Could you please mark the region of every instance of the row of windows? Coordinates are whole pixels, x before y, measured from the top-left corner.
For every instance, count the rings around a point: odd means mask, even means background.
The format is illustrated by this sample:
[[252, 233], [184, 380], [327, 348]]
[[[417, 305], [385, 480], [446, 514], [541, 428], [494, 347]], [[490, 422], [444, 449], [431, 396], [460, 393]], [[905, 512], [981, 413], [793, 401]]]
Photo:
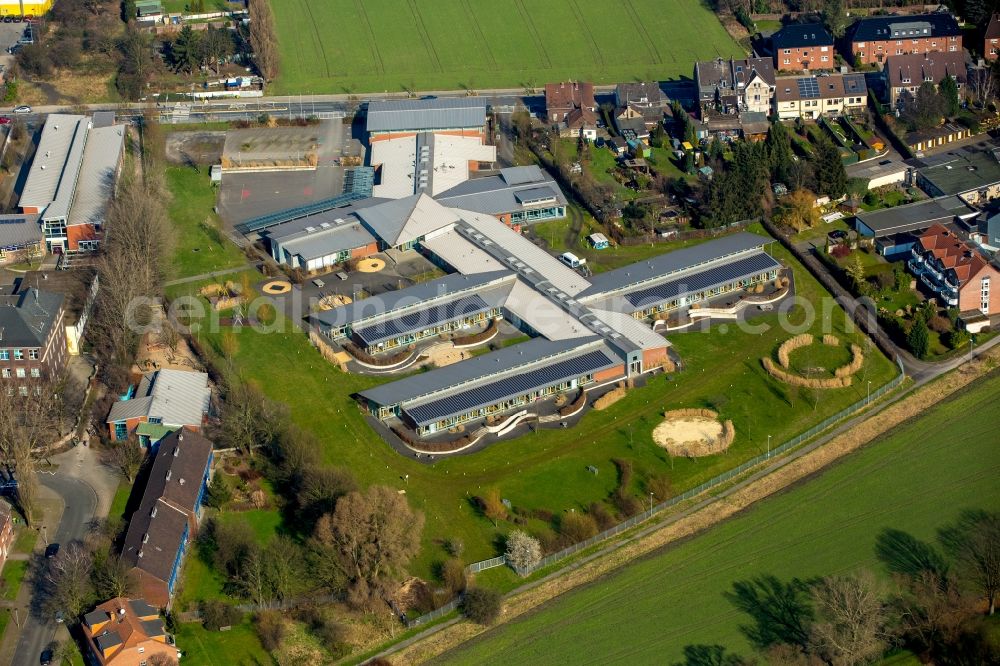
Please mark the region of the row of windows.
[[[829, 47], [825, 46], [821, 47], [820, 46], [820, 51], [826, 53], [829, 49]], [[784, 54], [789, 54], [791, 53], [791, 49], [785, 49], [783, 50]], [[808, 51], [804, 51], [802, 56], [808, 56]]]
[[[2, 374], [2, 378], [7, 379], [12, 378], [12, 370], [9, 368], [3, 368], [0, 372]], [[26, 378], [26, 372], [25, 368], [16, 368], [14, 374], [18, 378]], [[30, 376], [34, 378], [38, 378], [42, 376], [39, 368], [30, 368]]]
[[[0, 349], [0, 361], [9, 361], [13, 356], [13, 360], [24, 360], [24, 350], [20, 349]], [[31, 349], [27, 351], [29, 360], [38, 360], [39, 356], [39, 349]]]
[[[829, 61], [829, 57], [827, 56], [822, 56], [820, 59], [821, 62], [827, 62]], [[785, 58], [783, 62], [783, 64], [787, 65], [791, 63], [789, 58]], [[809, 54], [805, 54], [803, 55], [807, 55]]]

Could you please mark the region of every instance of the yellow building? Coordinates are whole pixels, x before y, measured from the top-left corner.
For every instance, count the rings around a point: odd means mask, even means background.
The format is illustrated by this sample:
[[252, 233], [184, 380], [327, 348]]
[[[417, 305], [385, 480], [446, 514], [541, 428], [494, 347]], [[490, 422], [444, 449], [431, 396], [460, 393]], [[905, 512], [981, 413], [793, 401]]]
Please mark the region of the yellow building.
[[54, 0], [0, 0], [0, 17], [7, 16], [24, 16], [35, 17], [40, 16], [46, 13], [52, 8]]

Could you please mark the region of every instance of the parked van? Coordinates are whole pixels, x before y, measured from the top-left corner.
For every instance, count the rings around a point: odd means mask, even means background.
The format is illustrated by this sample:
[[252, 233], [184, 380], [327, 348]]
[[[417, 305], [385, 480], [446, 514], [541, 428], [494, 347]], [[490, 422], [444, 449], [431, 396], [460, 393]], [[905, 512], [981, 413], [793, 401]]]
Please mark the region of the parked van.
[[586, 263], [586, 259], [580, 258], [569, 252], [564, 252], [559, 258], [563, 263], [572, 268], [578, 268]]

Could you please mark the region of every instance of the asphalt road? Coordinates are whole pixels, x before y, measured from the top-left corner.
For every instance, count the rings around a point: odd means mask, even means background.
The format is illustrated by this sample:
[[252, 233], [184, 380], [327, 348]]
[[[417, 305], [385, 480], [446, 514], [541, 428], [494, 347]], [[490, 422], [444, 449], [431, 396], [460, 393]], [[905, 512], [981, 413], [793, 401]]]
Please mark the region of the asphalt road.
[[[55, 533], [47, 535], [49, 543], [57, 543], [64, 546], [74, 540], [81, 539], [86, 535], [90, 521], [95, 517], [98, 504], [97, 494], [93, 488], [85, 482], [60, 470], [52, 474], [40, 474], [40, 480], [43, 485], [57, 493], [65, 503], [64, 510]], [[37, 610], [32, 609], [28, 613], [11, 663], [15, 666], [30, 666], [39, 663], [40, 652], [53, 640], [58, 624], [51, 618], [42, 618], [37, 616]]]

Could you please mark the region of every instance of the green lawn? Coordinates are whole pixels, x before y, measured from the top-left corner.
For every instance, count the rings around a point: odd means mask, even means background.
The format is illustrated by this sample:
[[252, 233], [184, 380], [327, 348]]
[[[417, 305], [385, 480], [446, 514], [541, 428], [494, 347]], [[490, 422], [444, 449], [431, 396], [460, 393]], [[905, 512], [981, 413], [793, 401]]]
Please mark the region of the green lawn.
[[176, 230], [172, 278], [183, 278], [210, 272], [238, 267], [248, 262], [242, 252], [219, 232], [220, 219], [213, 211], [216, 194], [210, 183], [207, 169], [195, 170], [189, 167], [167, 167], [166, 179], [172, 198], [167, 209]]
[[125, 512], [132, 488], [132, 486], [126, 482], [122, 481], [119, 485], [113, 498], [109, 512], [109, 516], [114, 517], [124, 517]]
[[[653, 473], [668, 473], [677, 492], [693, 487], [765, 450], [768, 434], [775, 445], [864, 396], [863, 381], [852, 387], [824, 392], [818, 399], [809, 391], [790, 388], [767, 377], [759, 362], [791, 334], [781, 331], [776, 312], [754, 320], [767, 329], [757, 333], [719, 327], [708, 333], [684, 333], [670, 337], [688, 369], [681, 375], [652, 377], [647, 387], [635, 391], [607, 410], [587, 413], [581, 426], [565, 430], [543, 430], [468, 456], [449, 458], [428, 466], [399, 456], [372, 431], [350, 395], [387, 379], [341, 373], [318, 355], [303, 335], [285, 321], [285, 332], [263, 333], [246, 327], [239, 331], [235, 364], [247, 379], [257, 382], [269, 396], [287, 404], [293, 421], [318, 436], [327, 462], [349, 468], [363, 485], [384, 484], [406, 491], [409, 502], [426, 515], [422, 552], [412, 568], [413, 575], [428, 577], [445, 555], [438, 542], [454, 536], [464, 541], [466, 562], [495, 556], [495, 537], [513, 527], [502, 521], [498, 529], [474, 508], [471, 497], [494, 485], [518, 507], [559, 512], [606, 499], [617, 484], [612, 458], [632, 459], [637, 473], [631, 491], [644, 496], [644, 480]], [[671, 459], [651, 441], [651, 432], [666, 408], [711, 406], [736, 424], [737, 440], [726, 454], [697, 460]], [[214, 595], [219, 586], [196, 556], [188, 558], [185, 598], [203, 589]], [[875, 352], [868, 358], [863, 374], [879, 387], [897, 373], [894, 366]], [[844, 334], [844, 313], [832, 307], [810, 327], [816, 333], [825, 325], [846, 340], [860, 340], [858, 333]], [[798, 292], [817, 304], [825, 292], [797, 263], [794, 267]], [[218, 346], [219, 334], [200, 333], [205, 348]], [[771, 251], [787, 264], [792, 258], [775, 243]], [[599, 468], [596, 477], [587, 470], [589, 464]], [[508, 574], [507, 586], [517, 584], [512, 574]], [[544, 529], [542, 523], [532, 523], [531, 529]], [[800, 321], [805, 315], [799, 311], [793, 319]]]
[[[698, 643], [721, 644], [749, 657], [750, 649], [738, 626], [745, 619], [722, 597], [735, 581], [766, 573], [785, 579], [848, 572], [865, 566], [882, 573], [873, 553], [874, 537], [885, 526], [906, 530], [921, 538], [933, 538], [934, 530], [950, 520], [963, 508], [1000, 509], [1000, 486], [995, 481], [1000, 469], [994, 426], [988, 419], [975, 418], [1000, 401], [1000, 376], [995, 374], [893, 431], [892, 435], [858, 452], [811, 481], [763, 501], [741, 515], [683, 543], [642, 560], [587, 587], [562, 596], [539, 611], [501, 627], [437, 662], [452, 664], [531, 664], [542, 660], [555, 663], [668, 662], [680, 658], [683, 646]], [[893, 664], [911, 663], [901, 658]]]
[[16, 598], [22, 582], [27, 571], [28, 565], [28, 561], [24, 560], [13, 560], [5, 563], [0, 574], [0, 578], [2, 578], [2, 588], [0, 588], [0, 599], [8, 601], [12, 601]]
[[546, 82], [571, 79], [608, 83], [635, 80], [657, 80], [691, 74], [694, 60], [744, 55], [726, 32], [716, 17], [702, 2], [683, 0], [667, 8], [657, 0], [630, 0], [621, 4], [595, 0], [552, 0], [542, 3], [519, 0], [437, 0], [428, 3], [415, 0], [330, 0], [320, 3], [303, 0], [272, 0], [281, 52], [281, 73], [272, 93], [354, 93], [387, 91], [542, 87]]
[[33, 529], [25, 527], [23, 523], [20, 523], [17, 529], [18, 533], [16, 537], [12, 548], [12, 552], [24, 553], [29, 554], [33, 551], [38, 537], [38, 532]]
[[204, 629], [200, 623], [190, 623], [180, 624], [176, 633], [177, 647], [183, 654], [182, 663], [200, 666], [260, 666], [274, 663], [269, 654], [263, 649], [255, 632], [247, 621], [225, 632], [214, 632]]

